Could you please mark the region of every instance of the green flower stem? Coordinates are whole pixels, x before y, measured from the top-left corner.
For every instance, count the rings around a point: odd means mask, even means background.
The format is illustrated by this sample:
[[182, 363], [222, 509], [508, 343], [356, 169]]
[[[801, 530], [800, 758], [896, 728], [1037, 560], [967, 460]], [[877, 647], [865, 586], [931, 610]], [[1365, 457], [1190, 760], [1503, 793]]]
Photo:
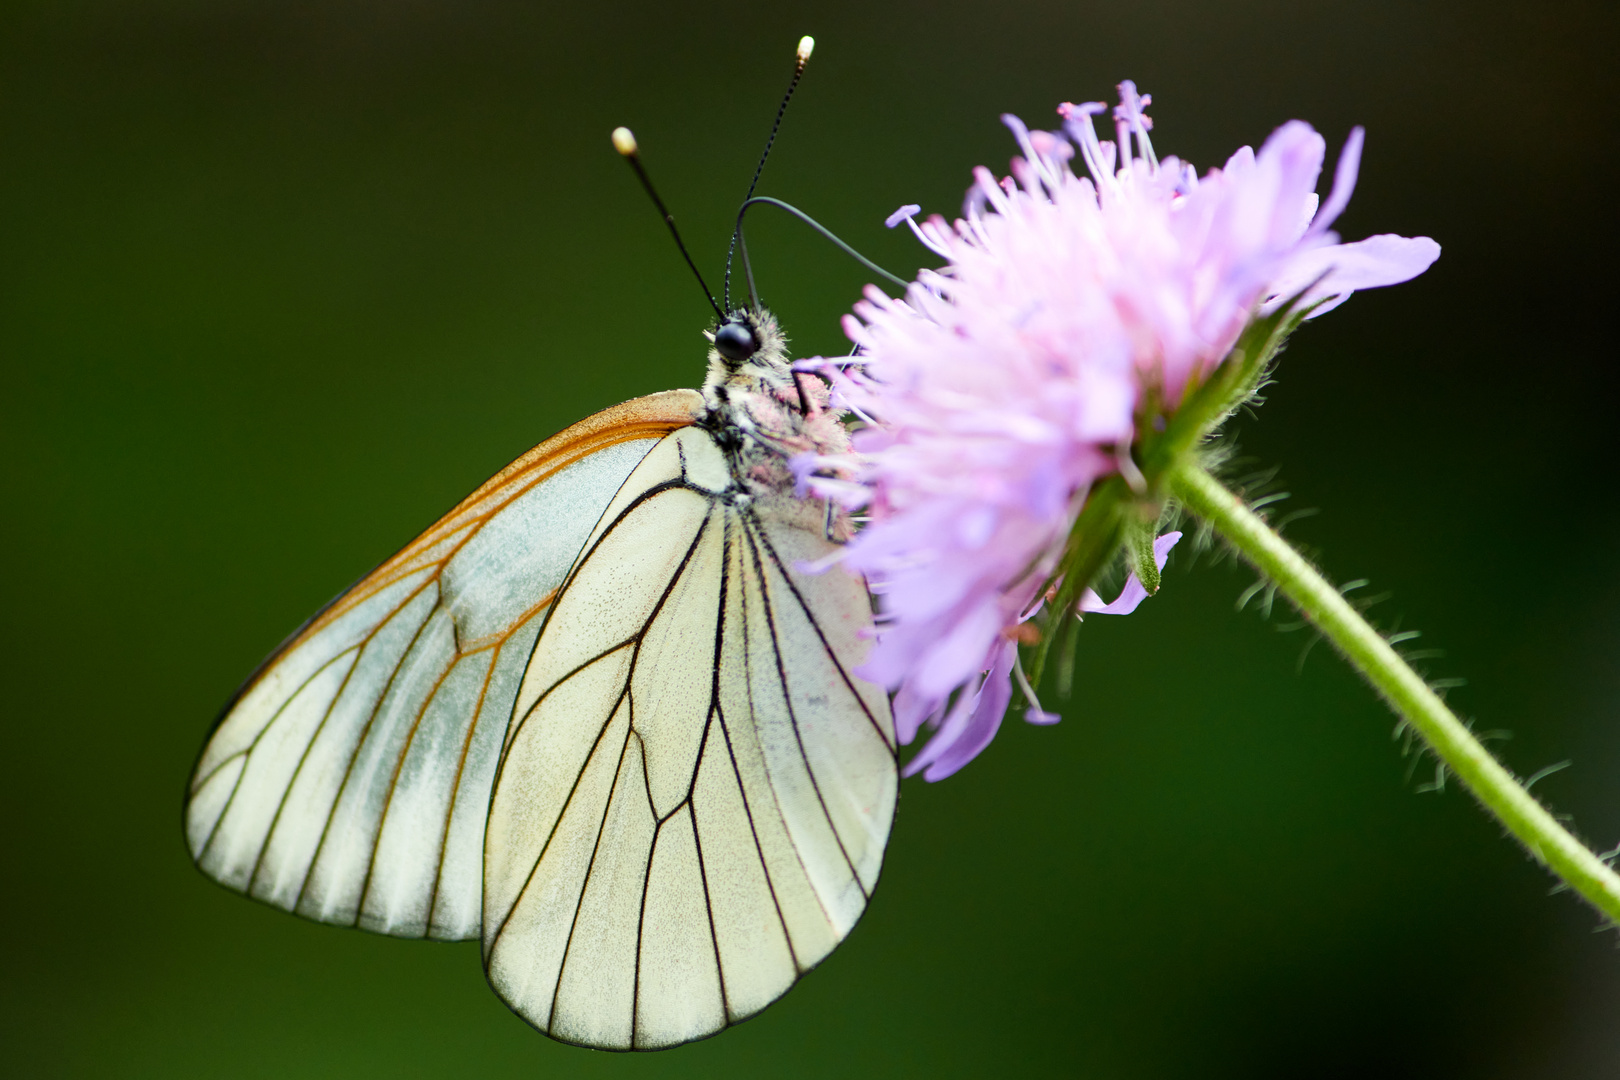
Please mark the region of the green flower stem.
[[1170, 491], [1184, 506], [1213, 526], [1233, 547], [1274, 583], [1368, 681], [1406, 723], [1419, 732], [1443, 762], [1532, 855], [1616, 923], [1620, 923], [1620, 876], [1564, 828], [1486, 749], [1422, 679], [1314, 567], [1189, 455], [1169, 471]]

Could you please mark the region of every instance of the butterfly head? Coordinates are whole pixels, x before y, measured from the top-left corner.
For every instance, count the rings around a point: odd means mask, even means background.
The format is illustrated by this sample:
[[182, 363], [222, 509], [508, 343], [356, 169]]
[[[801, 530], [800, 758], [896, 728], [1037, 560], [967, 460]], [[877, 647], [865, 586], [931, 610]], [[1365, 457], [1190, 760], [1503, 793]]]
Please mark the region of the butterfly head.
[[722, 400], [759, 393], [770, 395], [794, 386], [792, 374], [787, 358], [786, 340], [773, 315], [766, 311], [738, 309], [706, 335], [711, 344], [707, 377], [704, 388], [706, 398]]
[[745, 314], [738, 314], [718, 326], [712, 335], [715, 350], [728, 365], [741, 365], [751, 359], [759, 349], [759, 342], [753, 328]]

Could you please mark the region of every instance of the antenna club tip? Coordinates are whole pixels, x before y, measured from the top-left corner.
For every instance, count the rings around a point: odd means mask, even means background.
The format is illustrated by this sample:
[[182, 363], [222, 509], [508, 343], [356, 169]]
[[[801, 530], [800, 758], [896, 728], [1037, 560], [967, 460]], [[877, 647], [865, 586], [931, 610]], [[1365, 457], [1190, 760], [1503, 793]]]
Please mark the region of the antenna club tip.
[[798, 62], [802, 65], [807, 62], [811, 55], [814, 48], [815, 42], [813, 37], [806, 35], [799, 41], [796, 52]]
[[617, 152], [624, 157], [634, 156], [638, 150], [638, 145], [634, 135], [627, 127], [620, 126], [615, 128], [611, 135], [612, 144]]

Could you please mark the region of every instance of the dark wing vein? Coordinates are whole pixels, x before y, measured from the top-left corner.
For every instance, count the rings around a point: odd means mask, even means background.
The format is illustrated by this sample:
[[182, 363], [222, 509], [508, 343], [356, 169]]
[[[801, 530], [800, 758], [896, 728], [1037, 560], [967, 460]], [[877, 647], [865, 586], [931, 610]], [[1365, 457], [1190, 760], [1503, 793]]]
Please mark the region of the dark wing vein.
[[[624, 683], [612, 709], [608, 712], [601, 731], [598, 735], [598, 742], [610, 724], [620, 704], [628, 695], [634, 676], [642, 638], [656, 618], [687, 567], [692, 554], [696, 549], [707, 529], [712, 518], [712, 510], [699, 527], [693, 540], [677, 567], [659, 600], [636, 634], [613, 647], [582, 663], [558, 679], [539, 696], [507, 738], [507, 749], [514, 745], [520, 729], [539, 706], [549, 695], [592, 664], [621, 649], [633, 644], [634, 650], [624, 678]], [[570, 789], [569, 794], [544, 844], [525, 878], [524, 885], [517, 891], [516, 898], [490, 940], [497, 940], [521, 901], [522, 897], [539, 866], [545, 857], [582, 778], [595, 754], [594, 743], [592, 751], [586, 758]], [[583, 556], [558, 595], [554, 612], [564, 601], [568, 588], [583, 570], [599, 545], [593, 545], [590, 555]], [[504, 755], [492, 789], [492, 795], [500, 786], [500, 772], [504, 770], [506, 755]], [[617, 527], [625, 518], [622, 513], [609, 528]], [[683, 485], [657, 485], [656, 490], [668, 490], [673, 486]], [[589, 869], [585, 879], [585, 886], [589, 885]], [[632, 505], [639, 505], [645, 499], [639, 498]], [[560, 966], [558, 979], [560, 986], [562, 968]], [[610, 788], [608, 803], [612, 802], [612, 793]], [[562, 967], [566, 967], [566, 951]], [[584, 890], [583, 886], [580, 893], [583, 900]], [[537, 638], [536, 649], [541, 639]]]
[[[623, 760], [632, 732], [627, 723], [626, 728], [625, 740], [620, 749], [619, 760], [616, 766], [613, 785], [609, 789], [609, 793], [603, 804], [601, 819], [598, 824], [597, 835], [580, 892], [570, 924], [569, 934], [564, 949], [563, 958], [558, 971], [557, 984], [553, 991], [551, 1008], [548, 1013], [546, 1028], [550, 1029], [554, 1024], [557, 1000], [561, 992], [562, 981], [567, 967], [567, 961], [578, 919], [590, 882], [591, 872], [600, 849], [600, 843], [607, 816], [614, 802], [614, 797], [623, 768]], [[535, 865], [537, 869], [541, 859], [537, 859]], [[532, 871], [528, 880], [532, 880]], [[618, 707], [616, 703], [614, 712]], [[528, 882], [526, 879], [525, 890]], [[517, 907], [514, 903], [513, 910]]]
[[[240, 758], [249, 758], [259, 742], [280, 717], [282, 709], [316, 677], [355, 649], [351, 648], [337, 654], [324, 663], [289, 696], [288, 701], [279, 707], [261, 731], [252, 738], [247, 747], [228, 756], [206, 775], [199, 780], [188, 794], [188, 800], [229, 763]], [[198, 850], [195, 861], [200, 863], [211, 847], [212, 843], [232, 804], [246, 773], [246, 763], [232, 786], [231, 793], [224, 802], [202, 846]], [[339, 687], [339, 694], [346, 683], [350, 673], [346, 674]], [[252, 880], [251, 876], [248, 884], [251, 889]], [[270, 834], [267, 830], [266, 843]], [[272, 831], [275, 822], [272, 818]]]
[[[344, 676], [300, 755], [299, 762], [282, 792], [276, 811], [265, 834], [244, 891], [251, 895], [264, 855], [286, 803], [287, 798], [299, 775], [309, 752], [360, 664], [365, 649], [383, 628], [395, 618], [424, 590], [437, 581], [436, 577], [430, 576], [379, 620], [356, 645], [337, 654], [318, 670], [323, 670], [351, 651], [356, 653], [355, 661]], [[244, 754], [249, 756], [260, 741], [283, 716], [285, 709], [317, 675], [313, 674], [278, 706], [272, 716], [252, 739]], [[245, 765], [217, 818], [207, 841], [199, 851], [197, 858], [198, 863], [205, 857], [238, 792], [247, 772]]]
[[[824, 817], [855, 882], [866, 898], [865, 886], [860, 880], [858, 872], [849, 856], [843, 840], [826, 804], [820, 784], [805, 748], [793, 702], [782, 657], [765, 569], [757, 548], [753, 528], [745, 531], [760, 580], [762, 608], [771, 640], [771, 651], [777, 676], [781, 682], [783, 699], [799, 752]], [[762, 535], [759, 540], [765, 542]]]
[[[366, 871], [361, 883], [356, 918], [358, 922], [364, 909], [380, 846], [400, 776], [424, 717], [436, 698], [444, 682], [470, 653], [462, 654], [453, 647], [451, 660], [437, 676], [432, 687], [424, 697], [413, 718], [392, 770], [378, 818], [375, 836], [368, 856]], [[476, 720], [476, 711], [468, 725], [470, 731]], [[431, 921], [431, 910], [427, 918]]]
[[[628, 680], [625, 687], [608, 711], [582, 767], [576, 776], [541, 849], [517, 892], [513, 902], [490, 938], [491, 942], [498, 940], [518, 907], [565, 817], [581, 782], [604, 737], [613, 717], [627, 694]], [[611, 790], [607, 802], [611, 802]], [[495, 786], [499, 786], [498, 779]]]
[[693, 490], [707, 496], [712, 494], [686, 483], [680, 479], [674, 479], [651, 486], [634, 499], [607, 525], [578, 559], [559, 590], [559, 599], [583, 570], [609, 535], [624, 523], [633, 512], [643, 504], [667, 491], [679, 489]]
[[[558, 592], [551, 612], [547, 612], [547, 623], [560, 604], [563, 596], [600, 547], [609, 534], [623, 523], [629, 513], [655, 495], [671, 490], [691, 490], [712, 499], [713, 494], [679, 481], [671, 481], [656, 485], [638, 497], [608, 526], [590, 547], [589, 551], [581, 556]], [[515, 717], [506, 734], [502, 752], [513, 744], [529, 717], [549, 695], [593, 663], [632, 642], [638, 643], [664, 603], [662, 598], [640, 630], [581, 663], [558, 679], [535, 699], [521, 718]], [[696, 546], [696, 541], [686, 553], [671, 580], [671, 587], [679, 578]], [[544, 637], [544, 627], [531, 648], [530, 664]], [[496, 774], [495, 787], [499, 785], [504, 759]], [[700, 528], [698, 536], [704, 531]]]
[[[445, 811], [445, 818], [441, 833], [433, 883], [426, 907], [429, 937], [433, 926], [433, 917], [442, 880], [445, 856], [451, 825], [457, 804], [467, 756], [474, 736], [478, 728], [489, 687], [500, 659], [500, 652], [506, 643], [504, 639], [500, 644], [492, 647], [490, 664], [486, 671], [472, 710], [461, 745]], [[520, 627], [526, 623], [525, 619], [515, 625]]]
[[[685, 804], [689, 807], [694, 844], [701, 883], [703, 888], [705, 909], [714, 956], [715, 967], [721, 994], [722, 1010], [728, 1024], [731, 1013], [724, 969], [720, 959], [717, 932], [715, 925], [712, 900], [695, 808], [692, 807], [692, 796], [690, 792]], [[711, 708], [705, 723], [705, 729], [700, 745], [698, 759], [698, 769], [694, 769], [694, 788], [696, 772], [703, 767], [704, 758], [707, 753], [714, 728], [714, 719], [718, 710], [718, 701], [711, 701]], [[721, 605], [722, 615], [724, 610], [725, 574], [722, 570]], [[717, 630], [716, 655], [718, 659], [719, 635]]]
[[803, 611], [807, 620], [852, 697], [884, 744], [890, 747], [892, 755], [898, 760], [898, 751], [854, 685], [853, 680], [836, 651], [831, 647], [813, 611], [790, 577], [780, 556], [775, 550], [763, 529], [750, 530], [756, 534], [759, 543], [778, 569], [782, 579]]
[[[583, 661], [559, 678], [540, 695], [536, 699], [517, 721], [511, 725], [505, 740], [507, 750], [516, 742], [517, 737], [531, 716], [550, 695], [565, 685], [578, 674], [610, 655], [638, 642], [638, 635], [631, 635]], [[504, 768], [504, 757], [498, 769], [492, 789], [499, 786], [501, 772]]]
[[[371, 639], [369, 635], [358, 643], [335, 654], [322, 663], [287, 694], [286, 698], [272, 713], [270, 718], [250, 741], [246, 747], [227, 756], [205, 774], [195, 778], [188, 792], [188, 799], [203, 787], [225, 766], [239, 758], [250, 756], [260, 741], [276, 723], [287, 706], [312, 682], [335, 663], [352, 653], [358, 652]], [[379, 624], [379, 628], [399, 612], [396, 607]]]
[[646, 797], [649, 811], [656, 823], [653, 839], [649, 846], [643, 873], [642, 887], [638, 915], [631, 998], [630, 1044], [634, 1047], [636, 1035], [636, 1023], [639, 1013], [639, 998], [642, 944], [645, 921], [647, 896], [651, 878], [652, 862], [657, 850], [664, 822], [658, 819], [657, 810], [651, 798], [645, 741], [634, 730], [634, 704], [632, 698], [630, 714], [631, 733], [637, 738], [641, 751], [643, 793]]
[[[337, 787], [337, 792], [322, 829], [322, 833], [293, 905], [293, 911], [302, 905], [310, 879], [325, 847], [333, 819], [348, 787], [354, 764], [366, 742], [381, 705], [386, 699], [405, 661], [414, 649], [423, 631], [431, 621], [437, 605], [418, 627], [401, 656], [400, 662], [394, 666], [368, 713], [366, 721], [355, 743], [344, 771], [343, 779]], [[281, 807], [285, 806], [286, 799], [296, 781], [298, 774], [296, 770], [294, 776], [282, 793]], [[364, 899], [363, 893], [356, 906], [354, 923], [358, 923]], [[328, 708], [321, 724], [329, 717], [337, 699], [335, 697], [333, 705]], [[299, 764], [300, 771], [307, 759], [308, 746], [302, 758]], [[268, 847], [268, 833], [265, 846]], [[278, 806], [278, 819], [281, 810]], [[312, 748], [314, 740], [309, 744]]]
[[[760, 863], [763, 876], [769, 889], [788, 950], [796, 971], [804, 970], [798, 960], [796, 947], [788, 930], [784, 912], [758, 834], [749, 792], [742, 779], [724, 710], [717, 706], [716, 711], [719, 718], [729, 760]], [[749, 619], [745, 580], [739, 580], [739, 587], [744, 593], [739, 608], [741, 626], [743, 669], [743, 684], [749, 711], [749, 721], [757, 727], [754, 709], [752, 654], [748, 646], [749, 639], [748, 624]], [[740, 549], [746, 546], [746, 531], [739, 529], [743, 534], [738, 553], [739, 570], [745, 578], [747, 566], [744, 551]], [[785, 819], [767, 778], [767, 786], [778, 816], [785, 823]], [[808, 882], [809, 876], [796, 845], [790, 844]]]
[[[727, 595], [731, 522], [722, 516], [723, 531], [717, 617], [711, 668], [710, 697], [696, 759], [684, 798], [660, 819], [652, 803], [645, 754], [643, 758], [644, 782], [647, 786], [649, 803], [657, 826], [644, 877], [635, 962], [636, 981], [633, 988], [631, 1029], [633, 1046], [639, 1012], [640, 973], [642, 964], [642, 935], [644, 926], [647, 890], [650, 884], [652, 861], [665, 823], [683, 808], [687, 808], [704, 898], [705, 911], [714, 957], [716, 977], [720, 989], [723, 1020], [728, 1026], [730, 1013], [723, 966], [720, 961], [717, 935], [693, 799], [698, 775], [703, 766], [719, 705], [719, 675], [721, 664]], [[681, 461], [683, 478], [685, 474], [684, 451]], [[630, 722], [635, 723], [633, 701]]]
[[[622, 693], [624, 697], [629, 697], [629, 687], [633, 684], [642, 645], [646, 633], [656, 620], [686, 572], [693, 554], [701, 543], [713, 519], [714, 512], [712, 506], [697, 529], [693, 539], [676, 567], [658, 600], [633, 638], [635, 644], [625, 676], [625, 687]], [[564, 950], [563, 960], [559, 968], [557, 988], [554, 992], [552, 1008], [547, 1023], [548, 1030], [554, 1021], [557, 997], [560, 993], [563, 978], [566, 971], [571, 948], [574, 928], [577, 924], [579, 906], [576, 906], [573, 922], [570, 927], [569, 938]], [[584, 896], [589, 887], [597, 851], [593, 849], [591, 862], [587, 869], [580, 895], [579, 905], [583, 905]], [[643, 743], [642, 757], [644, 790], [647, 795], [652, 817], [657, 821], [656, 807], [651, 807], [650, 785], [646, 781], [646, 765], [645, 744]], [[637, 944], [635, 962], [635, 990], [639, 985], [640, 938], [641, 922], [638, 917]], [[614, 800], [619, 777], [616, 773], [614, 785], [604, 806], [604, 822], [607, 813]], [[656, 849], [658, 835], [662, 823], [658, 823], [647, 857], [649, 870], [653, 853]], [[627, 726], [630, 734], [635, 734], [639, 742], [641, 736], [635, 732], [633, 698], [631, 698], [631, 712]], [[644, 874], [641, 904], [641, 911], [644, 918], [647, 880]], [[636, 1003], [632, 997], [632, 1015], [631, 1038], [633, 1044]], [[570, 579], [575, 578], [584, 568], [590, 556], [586, 556]], [[674, 486], [687, 486], [677, 484], [673, 485], [659, 485], [649, 490], [668, 490]], [[612, 523], [614, 528], [624, 520], [629, 509]], [[536, 861], [535, 868], [543, 861], [545, 853], [543, 849]], [[644, 497], [638, 497], [631, 505], [639, 505], [644, 501]], [[553, 689], [566, 681], [566, 677], [547, 690]], [[599, 546], [600, 542], [591, 549], [593, 555]], [[559, 605], [566, 592], [566, 584], [564, 594], [559, 594]], [[623, 768], [622, 754], [619, 769]], [[603, 537], [607, 535], [608, 530], [604, 530]], [[534, 869], [530, 869], [531, 880]]]

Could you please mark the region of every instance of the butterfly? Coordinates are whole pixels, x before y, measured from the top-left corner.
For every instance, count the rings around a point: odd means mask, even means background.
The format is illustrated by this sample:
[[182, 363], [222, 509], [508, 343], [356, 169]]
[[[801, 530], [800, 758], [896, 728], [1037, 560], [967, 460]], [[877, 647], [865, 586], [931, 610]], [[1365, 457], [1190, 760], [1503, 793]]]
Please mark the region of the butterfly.
[[775, 318], [761, 308], [738, 311], [710, 332], [709, 373], [701, 391], [676, 390], [632, 400], [587, 418], [527, 452], [300, 628], [248, 680], [223, 711], [190, 777], [184, 827], [195, 864], [226, 887], [312, 919], [407, 937], [482, 940], [485, 973], [499, 997], [536, 1028], [561, 1041], [608, 1049], [653, 1049], [702, 1038], [759, 1012], [829, 953], [854, 927], [875, 887], [898, 796], [897, 746], [887, 695], [855, 674], [870, 638], [871, 602], [863, 582], [840, 570], [816, 574], [802, 568], [833, 553], [848, 520], [819, 500], [796, 496], [788, 455], [845, 438], [821, 380], [792, 371]]

